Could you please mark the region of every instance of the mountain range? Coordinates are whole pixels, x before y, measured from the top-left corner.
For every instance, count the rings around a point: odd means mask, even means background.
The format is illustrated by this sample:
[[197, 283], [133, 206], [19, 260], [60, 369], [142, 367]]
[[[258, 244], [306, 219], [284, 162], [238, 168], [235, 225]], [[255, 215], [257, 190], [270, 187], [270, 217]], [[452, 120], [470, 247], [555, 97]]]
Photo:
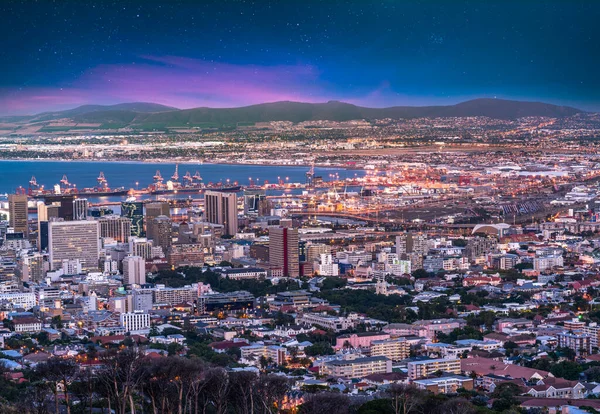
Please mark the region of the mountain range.
[[141, 130], [156, 130], [173, 128], [212, 127], [232, 127], [272, 121], [290, 121], [294, 123], [319, 120], [344, 121], [363, 119], [371, 120], [388, 118], [395, 119], [483, 116], [498, 119], [512, 119], [531, 116], [540, 116], [558, 118], [571, 116], [583, 112], [575, 108], [538, 102], [515, 101], [498, 99], [475, 99], [453, 105], [441, 106], [398, 106], [383, 108], [370, 108], [337, 101], [330, 101], [326, 103], [306, 103], [285, 101], [232, 108], [214, 108], [202, 107], [190, 109], [180, 109], [153, 103], [137, 102], [105, 106], [101, 105], [86, 105], [65, 111], [47, 112], [31, 116], [8, 117], [0, 118], [0, 124], [5, 131], [9, 125], [19, 129], [19, 126], [40, 127], [39, 132], [59, 132], [67, 130], [91, 128], [102, 129], [114, 129], [127, 128]]

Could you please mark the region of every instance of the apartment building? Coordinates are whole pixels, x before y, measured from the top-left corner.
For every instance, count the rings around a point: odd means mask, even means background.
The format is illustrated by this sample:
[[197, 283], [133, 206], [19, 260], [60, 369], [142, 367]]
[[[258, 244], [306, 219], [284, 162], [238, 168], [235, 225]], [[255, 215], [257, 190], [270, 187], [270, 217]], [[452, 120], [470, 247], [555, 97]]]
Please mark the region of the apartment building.
[[373, 374], [389, 373], [392, 372], [392, 361], [386, 357], [382, 356], [376, 356], [372, 357], [365, 357], [353, 359], [328, 361], [323, 364], [320, 369], [320, 373], [324, 375], [330, 375], [338, 377], [355, 378], [361, 378]]
[[428, 377], [439, 371], [447, 373], [460, 374], [461, 368], [460, 359], [456, 358], [452, 358], [448, 359], [432, 359], [420, 361], [412, 361], [407, 364], [409, 379], [413, 380]]
[[336, 332], [342, 331], [354, 327], [354, 321], [346, 317], [334, 316], [310, 313], [306, 313], [296, 318], [296, 324], [304, 324], [315, 325], [326, 329], [330, 329]]
[[370, 348], [372, 342], [375, 341], [389, 339], [391, 334], [384, 332], [364, 332], [360, 333], [347, 334], [341, 335], [336, 338], [336, 345], [333, 347], [336, 349], [341, 349], [345, 347], [349, 347], [357, 349], [360, 348]]
[[578, 356], [591, 354], [592, 350], [591, 339], [589, 335], [585, 334], [579, 334], [568, 332], [562, 332], [557, 335], [558, 339], [558, 347], [566, 347], [572, 349], [576, 354]]
[[260, 358], [262, 357], [274, 364], [279, 365], [285, 364], [287, 355], [286, 348], [279, 346], [272, 345], [256, 344], [258, 345], [245, 346], [240, 348], [241, 354], [241, 362], [252, 365], [258, 365], [260, 362]]
[[417, 380], [413, 380], [413, 384], [419, 389], [429, 391], [435, 394], [451, 394], [456, 393], [459, 388], [463, 388], [467, 390], [473, 390], [473, 379], [471, 378], [458, 375], [449, 375], [435, 378], [429, 378]]
[[393, 361], [399, 361], [409, 357], [410, 351], [410, 343], [404, 338], [399, 338], [393, 339], [376, 340], [372, 341], [370, 345], [370, 356], [383, 356]]

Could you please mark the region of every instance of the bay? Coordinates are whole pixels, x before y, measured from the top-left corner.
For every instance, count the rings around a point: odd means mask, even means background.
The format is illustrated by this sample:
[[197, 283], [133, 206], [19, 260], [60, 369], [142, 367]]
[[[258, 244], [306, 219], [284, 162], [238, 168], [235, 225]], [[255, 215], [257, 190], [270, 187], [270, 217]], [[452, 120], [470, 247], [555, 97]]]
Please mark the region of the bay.
[[[176, 163], [157, 163], [110, 161], [46, 161], [0, 160], [0, 194], [15, 193], [18, 187], [28, 188], [30, 179], [34, 176], [38, 184], [49, 190], [61, 180], [64, 174], [79, 189], [96, 186], [98, 174], [102, 171], [111, 188], [125, 187], [142, 189], [153, 183], [153, 177], [158, 169], [166, 182], [175, 171]], [[220, 164], [201, 164], [179, 163], [179, 172], [180, 180], [187, 171], [193, 176], [197, 170], [202, 177], [204, 183], [214, 182], [233, 183], [237, 181], [239, 185], [248, 185], [251, 177], [255, 182], [262, 185], [265, 181], [276, 183], [279, 178], [290, 183], [304, 183], [306, 173], [310, 167], [259, 165]], [[348, 170], [341, 168], [329, 168], [315, 167], [315, 174], [328, 181], [331, 175], [336, 174], [342, 179], [365, 175], [363, 170]]]

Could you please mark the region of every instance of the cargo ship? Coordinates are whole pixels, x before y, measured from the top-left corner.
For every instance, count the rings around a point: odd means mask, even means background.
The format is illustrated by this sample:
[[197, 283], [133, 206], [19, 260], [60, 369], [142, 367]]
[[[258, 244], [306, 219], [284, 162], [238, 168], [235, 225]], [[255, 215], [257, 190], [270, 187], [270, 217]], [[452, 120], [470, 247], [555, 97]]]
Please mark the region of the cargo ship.
[[124, 187], [110, 188], [102, 171], [97, 178], [98, 185], [94, 187], [79, 189], [64, 174], [60, 181], [51, 189], [45, 189], [43, 185], [38, 184], [36, 178], [32, 176], [27, 189], [20, 187], [16, 190], [18, 194], [26, 194], [33, 199], [79, 197], [135, 196], [144, 195], [201, 194], [207, 190], [230, 192], [239, 192], [244, 188], [236, 182], [230, 184], [228, 179], [225, 184], [221, 182], [204, 184], [198, 171], [192, 176], [188, 171], [182, 178], [184, 183], [181, 183], [178, 171], [178, 164], [170, 180], [165, 183], [161, 173], [157, 170], [153, 178], [154, 182], [146, 188], [140, 189], [128, 189]]
[[110, 188], [102, 171], [98, 177], [98, 186], [89, 188], [78, 189], [75, 184], [71, 183], [64, 174], [58, 185], [57, 183], [52, 190], [45, 189], [43, 186], [38, 184], [34, 175], [29, 182], [29, 186], [27, 190], [22, 187], [18, 188], [16, 193], [26, 194], [35, 199], [41, 199], [50, 197], [54, 198], [71, 197], [93, 197], [118, 196], [127, 195], [130, 191], [123, 187]]

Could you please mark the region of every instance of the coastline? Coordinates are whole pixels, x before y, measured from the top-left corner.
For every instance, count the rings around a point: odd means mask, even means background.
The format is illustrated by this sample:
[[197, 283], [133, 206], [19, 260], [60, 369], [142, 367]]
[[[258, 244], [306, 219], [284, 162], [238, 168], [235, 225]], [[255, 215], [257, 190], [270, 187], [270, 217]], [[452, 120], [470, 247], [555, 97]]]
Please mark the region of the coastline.
[[[168, 160], [164, 159], [146, 160], [141, 161], [137, 160], [94, 159], [69, 159], [43, 158], [30, 158], [16, 159], [0, 158], [0, 162], [53, 162], [76, 163], [104, 163], [137, 164], [169, 164], [192, 165], [227, 165], [264, 167], [269, 166], [276, 167], [299, 168], [309, 168], [313, 165], [304, 163], [300, 164], [289, 164], [273, 162], [265, 163], [234, 162], [230, 161], [216, 162], [208, 162], [196, 160]], [[330, 164], [314, 163], [315, 168], [326, 169], [362, 170], [364, 168], [339, 164]]]

